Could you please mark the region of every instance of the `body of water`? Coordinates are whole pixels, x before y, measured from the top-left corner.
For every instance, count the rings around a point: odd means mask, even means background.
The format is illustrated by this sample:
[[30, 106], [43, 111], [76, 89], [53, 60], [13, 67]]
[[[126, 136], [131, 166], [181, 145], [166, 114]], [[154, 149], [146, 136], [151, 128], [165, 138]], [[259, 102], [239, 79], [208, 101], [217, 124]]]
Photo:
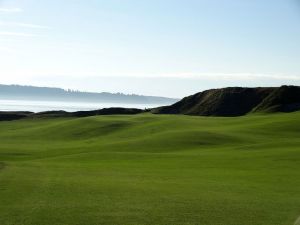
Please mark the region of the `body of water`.
[[83, 111], [94, 110], [104, 108], [114, 107], [135, 108], [143, 109], [148, 108], [152, 108], [157, 107], [163, 105], [153, 104], [134, 104], [112, 103], [102, 103], [78, 102], [56, 101], [44, 101], [22, 100], [4, 100], [0, 99], [0, 111], [23, 111], [40, 112], [45, 111], [62, 110], [70, 112], [79, 111]]

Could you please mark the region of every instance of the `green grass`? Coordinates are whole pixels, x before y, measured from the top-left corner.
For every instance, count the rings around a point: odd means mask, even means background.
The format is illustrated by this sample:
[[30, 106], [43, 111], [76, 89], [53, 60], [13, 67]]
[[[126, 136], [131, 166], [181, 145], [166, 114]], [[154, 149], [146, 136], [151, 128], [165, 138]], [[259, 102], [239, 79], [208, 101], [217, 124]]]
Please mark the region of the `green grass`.
[[259, 115], [231, 118], [225, 118], [155, 115], [147, 114], [131, 116], [102, 116], [85, 118], [31, 119], [0, 123], [0, 225], [96, 225], [101, 224], [124, 225], [293, 225], [300, 215], [300, 112], [287, 114]]

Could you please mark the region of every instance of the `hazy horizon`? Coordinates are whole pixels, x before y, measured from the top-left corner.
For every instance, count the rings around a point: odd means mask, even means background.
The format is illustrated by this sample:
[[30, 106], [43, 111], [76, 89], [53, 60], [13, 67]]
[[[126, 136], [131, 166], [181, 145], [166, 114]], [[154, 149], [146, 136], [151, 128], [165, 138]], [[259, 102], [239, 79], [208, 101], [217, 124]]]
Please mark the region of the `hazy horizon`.
[[59, 88], [12, 85], [4, 85], [0, 84], [0, 112], [5, 111], [13, 112], [16, 111], [37, 112], [62, 110], [68, 112], [83, 111], [96, 110], [104, 108], [118, 107], [125, 108], [135, 108], [139, 109], [154, 108], [173, 104], [180, 99], [174, 99], [156, 96], [150, 96], [136, 95], [132, 94], [128, 95], [120, 93], [111, 93], [83, 92], [76, 90], [66, 90]]
[[158, 1], [135, 0], [119, 1], [121, 0], [75, 1], [0, 0], [0, 68], [1, 78], [0, 83], [64, 88], [95, 92], [105, 92], [172, 97], [180, 98], [206, 89], [233, 86], [251, 87], [264, 86], [300, 85], [300, 27], [300, 3], [296, 0], [239, 1], [235, 0], [222, 1], [194, 0], [183, 1], [177, 0]]
[[42, 86], [27, 84], [23, 85], [23, 84], [10, 83], [6, 84], [0, 83], [0, 89], [1, 91], [1, 86], [10, 87], [18, 87], [22, 88], [27, 87], [37, 88], [54, 89], [60, 89], [66, 92], [68, 92], [72, 93], [72, 92], [76, 93], [80, 93], [84, 94], [88, 93], [95, 94], [101, 94], [105, 93], [115, 95], [119, 95], [117, 94], [128, 96], [138, 96], [153, 97], [157, 97], [175, 99], [180, 99], [175, 97], [174, 98], [170, 97], [155, 95], [145, 95], [133, 93], [114, 92], [97, 91], [83, 90], [77, 89], [73, 89], [66, 87], [67, 88], [56, 86], [48, 86], [44, 85]]

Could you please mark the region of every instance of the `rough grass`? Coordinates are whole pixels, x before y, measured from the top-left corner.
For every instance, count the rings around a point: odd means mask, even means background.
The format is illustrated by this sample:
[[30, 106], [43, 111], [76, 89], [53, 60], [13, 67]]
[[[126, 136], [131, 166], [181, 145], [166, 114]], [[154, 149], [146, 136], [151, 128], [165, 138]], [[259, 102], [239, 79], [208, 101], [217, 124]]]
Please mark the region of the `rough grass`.
[[300, 113], [289, 114], [257, 115], [233, 118], [224, 118], [153, 115], [147, 114], [131, 116], [102, 116], [85, 118], [31, 119], [0, 123], [0, 225], [95, 225], [100, 224], [123, 225], [272, 225], [293, 225], [300, 214]]

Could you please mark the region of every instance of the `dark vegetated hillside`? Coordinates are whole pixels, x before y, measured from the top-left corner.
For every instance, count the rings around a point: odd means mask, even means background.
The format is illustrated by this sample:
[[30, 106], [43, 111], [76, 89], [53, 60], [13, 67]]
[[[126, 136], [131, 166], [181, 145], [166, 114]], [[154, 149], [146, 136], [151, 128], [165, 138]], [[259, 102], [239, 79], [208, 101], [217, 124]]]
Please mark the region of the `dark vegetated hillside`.
[[300, 108], [300, 87], [294, 86], [283, 86], [275, 90], [262, 101], [254, 110], [260, 112], [260, 111], [277, 112], [287, 112], [298, 111]]
[[218, 89], [207, 90], [184, 98], [180, 101], [170, 106], [157, 108], [152, 110], [153, 113], [162, 114], [183, 114], [190, 115], [213, 116], [241, 116], [251, 112], [290, 112], [300, 110], [300, 87], [292, 86], [283, 86], [278, 88], [273, 87], [261, 88], [249, 88], [233, 87]]
[[25, 112], [19, 111], [21, 112], [0, 112], [0, 121], [6, 121], [22, 119], [27, 117], [33, 114], [32, 112]]
[[110, 108], [104, 108], [99, 110], [89, 111], [80, 111], [72, 113], [73, 116], [80, 117], [92, 116], [99, 115], [117, 115], [117, 114], [121, 115], [123, 114], [128, 115], [132, 115], [144, 112], [144, 110], [133, 108], [126, 108], [116, 107], [112, 107]]
[[0, 112], [0, 121], [5, 121], [16, 120], [26, 118], [42, 118], [73, 117], [85, 117], [101, 115], [131, 115], [138, 114], [144, 112], [145, 112], [145, 110], [133, 108], [127, 108], [114, 107], [110, 108], [105, 108], [97, 110], [86, 111], [68, 112], [62, 110], [58, 111], [48, 111], [36, 113], [30, 112]]
[[105, 108], [97, 110], [85, 111], [68, 112], [64, 111], [49, 111], [32, 114], [32, 117], [86, 117], [100, 115], [132, 115], [144, 112], [145, 111], [141, 109], [131, 108], [112, 107], [110, 108]]

